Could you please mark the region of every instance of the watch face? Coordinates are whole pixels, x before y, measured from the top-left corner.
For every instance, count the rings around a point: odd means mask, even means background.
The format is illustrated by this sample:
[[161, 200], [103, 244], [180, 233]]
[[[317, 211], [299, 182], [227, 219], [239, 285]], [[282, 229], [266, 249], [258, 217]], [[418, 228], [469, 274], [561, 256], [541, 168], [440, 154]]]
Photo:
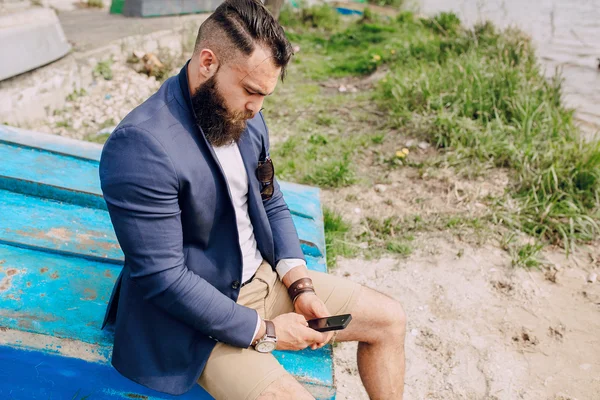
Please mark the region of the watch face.
[[267, 353], [272, 352], [274, 349], [275, 351], [276, 343], [272, 341], [262, 341], [256, 345], [256, 350], [259, 352], [263, 353]]

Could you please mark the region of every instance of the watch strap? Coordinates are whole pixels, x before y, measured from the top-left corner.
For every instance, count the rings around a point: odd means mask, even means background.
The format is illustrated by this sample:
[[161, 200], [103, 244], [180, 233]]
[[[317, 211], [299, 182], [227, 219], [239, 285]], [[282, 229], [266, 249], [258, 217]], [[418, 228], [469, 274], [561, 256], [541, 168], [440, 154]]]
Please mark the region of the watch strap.
[[266, 336], [272, 338], [276, 339], [276, 333], [275, 326], [273, 322], [268, 320], [265, 320], [266, 332]]

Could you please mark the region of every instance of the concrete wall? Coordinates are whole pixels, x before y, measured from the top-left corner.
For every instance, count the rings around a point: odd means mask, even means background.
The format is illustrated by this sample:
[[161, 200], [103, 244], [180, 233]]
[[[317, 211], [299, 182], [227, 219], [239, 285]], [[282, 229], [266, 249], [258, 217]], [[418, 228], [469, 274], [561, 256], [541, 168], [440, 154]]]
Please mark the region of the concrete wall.
[[[124, 60], [135, 50], [146, 52], [157, 52], [162, 48], [167, 48], [175, 52], [181, 52], [183, 43], [192, 33], [191, 29], [198, 29], [197, 24], [186, 26], [181, 26], [172, 30], [155, 32], [150, 34], [129, 37], [114, 42], [107, 46], [81, 53], [72, 53], [52, 64], [4, 81], [0, 81], [0, 123], [25, 127], [29, 127], [31, 122], [52, 115], [53, 111], [64, 106], [66, 97], [75, 90], [87, 89], [94, 83], [93, 70], [99, 61], [104, 60], [111, 56], [116, 60]], [[206, 16], [199, 16], [197, 23], [198, 25]]]

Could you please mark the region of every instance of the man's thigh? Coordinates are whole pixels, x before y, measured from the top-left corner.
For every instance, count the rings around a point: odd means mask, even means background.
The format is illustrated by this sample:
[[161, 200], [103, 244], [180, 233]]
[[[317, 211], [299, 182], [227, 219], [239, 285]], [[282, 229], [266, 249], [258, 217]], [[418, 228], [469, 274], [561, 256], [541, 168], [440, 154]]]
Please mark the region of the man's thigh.
[[217, 343], [198, 382], [209, 394], [218, 400], [254, 400], [269, 387], [279, 380], [287, 375], [289, 379], [293, 379], [278, 362], [272, 354], [262, 354], [251, 348], [244, 349], [235, 347], [222, 343]]
[[[351, 313], [357, 302], [360, 292], [361, 285], [346, 279], [327, 274], [309, 270], [309, 275], [313, 282], [316, 294], [325, 304], [329, 312], [333, 315]], [[275, 275], [275, 279], [269, 282], [269, 293], [266, 299], [265, 306], [266, 319], [272, 319], [279, 315], [286, 313], [293, 312], [294, 308], [291, 300], [284, 285]]]

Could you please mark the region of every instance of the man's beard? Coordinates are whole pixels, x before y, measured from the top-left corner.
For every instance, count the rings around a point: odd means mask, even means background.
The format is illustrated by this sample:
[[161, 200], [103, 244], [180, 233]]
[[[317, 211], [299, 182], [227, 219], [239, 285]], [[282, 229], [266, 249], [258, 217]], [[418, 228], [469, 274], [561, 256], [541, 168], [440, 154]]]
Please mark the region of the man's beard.
[[192, 96], [192, 106], [195, 113], [195, 117], [196, 121], [202, 129], [208, 142], [215, 147], [219, 147], [224, 145], [228, 145], [234, 142], [238, 143], [242, 134], [246, 128], [246, 120], [253, 116], [252, 111], [240, 112], [232, 112], [228, 111], [225, 105], [225, 100], [217, 88], [215, 75], [199, 86], [195, 93]]

